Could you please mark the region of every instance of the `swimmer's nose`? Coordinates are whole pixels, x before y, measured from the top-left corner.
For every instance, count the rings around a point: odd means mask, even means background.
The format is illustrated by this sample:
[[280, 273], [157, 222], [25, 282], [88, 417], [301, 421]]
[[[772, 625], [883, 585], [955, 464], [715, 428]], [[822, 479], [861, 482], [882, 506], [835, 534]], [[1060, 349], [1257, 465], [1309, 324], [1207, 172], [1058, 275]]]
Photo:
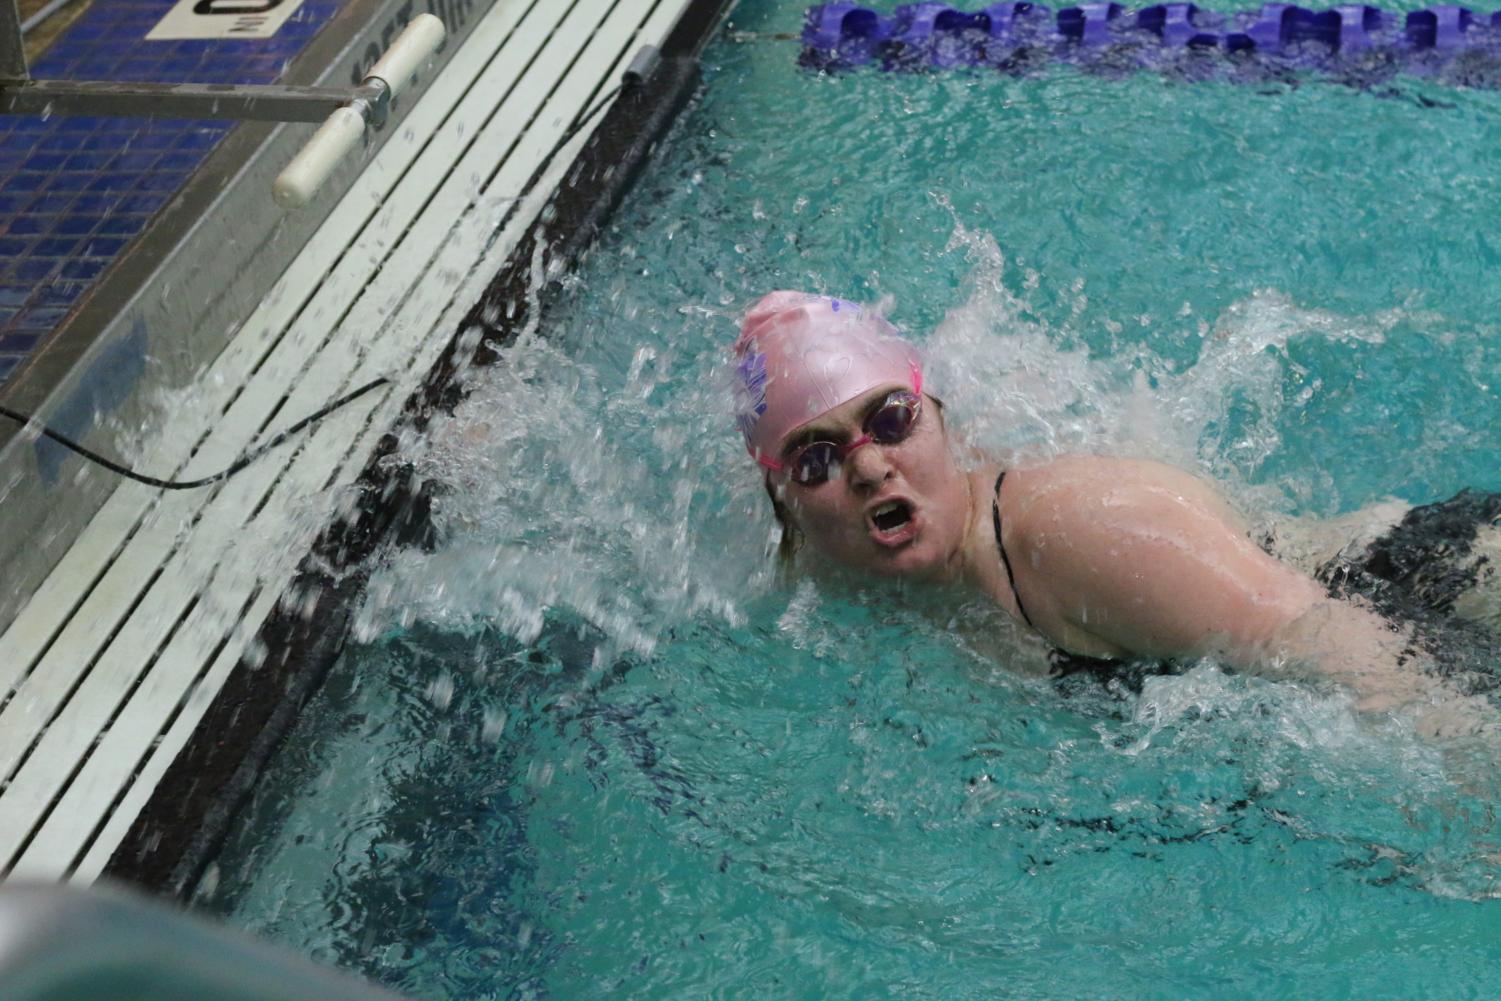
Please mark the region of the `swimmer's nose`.
[[881, 447], [873, 442], [868, 442], [857, 447], [844, 458], [844, 473], [852, 487], [858, 491], [869, 492], [876, 488], [891, 475], [891, 466]]

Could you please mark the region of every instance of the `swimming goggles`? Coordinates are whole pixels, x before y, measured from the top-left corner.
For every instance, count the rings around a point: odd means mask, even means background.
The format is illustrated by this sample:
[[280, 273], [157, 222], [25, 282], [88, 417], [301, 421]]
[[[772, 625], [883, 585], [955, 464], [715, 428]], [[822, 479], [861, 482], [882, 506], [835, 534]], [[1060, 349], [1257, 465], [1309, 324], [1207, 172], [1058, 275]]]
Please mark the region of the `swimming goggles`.
[[871, 443], [887, 445], [899, 443], [910, 435], [921, 411], [921, 395], [901, 389], [889, 394], [882, 403], [869, 414], [862, 427], [864, 434], [849, 443], [843, 444], [820, 440], [807, 443], [798, 449], [783, 463], [763, 456], [757, 457], [760, 464], [771, 470], [788, 473], [793, 480], [805, 486], [815, 486], [826, 482], [837, 465], [858, 448]]

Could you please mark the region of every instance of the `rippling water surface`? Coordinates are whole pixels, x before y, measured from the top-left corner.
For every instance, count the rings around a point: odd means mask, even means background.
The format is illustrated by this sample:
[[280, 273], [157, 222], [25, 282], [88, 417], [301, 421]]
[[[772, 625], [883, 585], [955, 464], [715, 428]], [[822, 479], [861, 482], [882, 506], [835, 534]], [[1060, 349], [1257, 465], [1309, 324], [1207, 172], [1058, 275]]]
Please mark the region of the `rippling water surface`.
[[1473, 485], [1497, 490], [1501, 236], [1501, 96], [1405, 81], [1381, 95], [1319, 81], [1256, 88], [1055, 70], [1023, 81], [983, 73], [811, 75], [795, 67], [801, 4], [747, 0], [706, 56], [705, 86], [544, 324], [473, 379], [469, 399], [411, 451], [423, 474], [442, 482], [437, 549], [384, 553], [347, 651], [282, 752], [199, 898], [248, 928], [421, 997], [1326, 997], [1489, 997], [1501, 990], [1501, 845], [1491, 761], [1353, 713], [1343, 695], [1310, 685], [1223, 674], [1210, 663], [1131, 691], [1047, 683], [1019, 672], [1030, 641], [980, 608], [936, 610], [902, 591], [778, 583], [765, 556], [774, 527], [725, 403], [726, 353], [740, 309], [766, 289], [797, 286], [882, 303], [929, 351], [932, 380], [965, 440], [1000, 458], [1080, 449], [1161, 457], [1211, 477], [1261, 523], [1345, 514], [1390, 496], [1421, 504]]

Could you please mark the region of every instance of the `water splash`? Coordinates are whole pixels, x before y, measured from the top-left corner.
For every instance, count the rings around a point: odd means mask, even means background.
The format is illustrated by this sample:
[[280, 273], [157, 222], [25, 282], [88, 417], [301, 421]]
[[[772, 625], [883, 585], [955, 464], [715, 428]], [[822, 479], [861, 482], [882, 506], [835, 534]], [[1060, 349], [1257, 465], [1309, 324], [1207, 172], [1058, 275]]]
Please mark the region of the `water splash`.
[[356, 634], [365, 638], [421, 620], [454, 628], [493, 623], [525, 643], [536, 639], [549, 608], [568, 609], [599, 630], [618, 648], [650, 654], [662, 629], [700, 614], [737, 622], [739, 602], [765, 585], [764, 532], [747, 527], [755, 522], [755, 495], [731, 489], [729, 448], [709, 425], [722, 408], [705, 406], [705, 392], [673, 383], [671, 349], [638, 349], [622, 374], [604, 374], [535, 334], [523, 334], [489, 371], [476, 375], [470, 394], [448, 420], [436, 422], [410, 457], [421, 476], [440, 483], [437, 522], [443, 541], [434, 554], [401, 553], [372, 581]]
[[[1443, 329], [1447, 321], [1437, 313], [1395, 308], [1357, 317], [1300, 304], [1279, 289], [1260, 289], [1213, 314], [1200, 314], [1186, 301], [1174, 319], [1189, 328], [1181, 337], [1193, 351], [1190, 363], [1130, 343], [1103, 355], [1084, 346], [1074, 323], [1084, 312], [1085, 298], [1080, 281], [1071, 286], [1078, 297], [1067, 321], [1048, 321], [1036, 303], [1037, 275], [1024, 271], [1020, 283], [1008, 271], [1006, 255], [993, 235], [969, 226], [955, 214], [947, 252], [963, 255], [970, 268], [960, 298], [925, 341], [934, 390], [949, 403], [965, 443], [984, 455], [1009, 460], [1082, 452], [1154, 458], [1213, 478], [1248, 510], [1287, 512], [1298, 507], [1338, 511], [1341, 501], [1332, 484], [1315, 469], [1269, 483], [1268, 465], [1284, 451], [1287, 420], [1326, 391], [1321, 374], [1296, 357], [1317, 341], [1346, 348], [1381, 346], [1399, 328]], [[935, 199], [952, 212], [946, 198]]]
[[[726, 345], [736, 313], [723, 303], [685, 303], [668, 312], [617, 286], [604, 313], [564, 329], [527, 328], [490, 370], [468, 373], [471, 393], [449, 419], [436, 422], [425, 439], [410, 443], [419, 474], [440, 484], [438, 521], [445, 540], [433, 554], [400, 553], [375, 577], [358, 623], [362, 639], [421, 620], [452, 626], [494, 624], [526, 643], [538, 635], [548, 609], [568, 607], [623, 648], [648, 654], [665, 630], [701, 614], [736, 622], [745, 601], [774, 583], [767, 552], [776, 535], [755, 472], [743, 461], [728, 410]], [[1261, 290], [1213, 315], [1199, 315], [1186, 302], [1175, 320], [1191, 330], [1192, 364], [1133, 345], [1108, 355], [1084, 346], [1075, 328], [1086, 296], [1079, 282], [1069, 285], [1080, 304], [1066, 320], [1046, 320], [1034, 274], [1012, 268], [993, 234], [969, 225], [941, 194], [934, 198], [952, 217], [946, 254], [962, 256], [968, 269], [957, 299], [924, 342], [932, 384], [947, 403], [961, 451], [1004, 462], [1081, 451], [1155, 458], [1216, 478], [1243, 510], [1286, 513], [1310, 492], [1329, 492], [1320, 482], [1265, 482], [1265, 466], [1282, 448], [1286, 416], [1322, 390], [1319, 376], [1295, 358], [1289, 347], [1314, 340], [1336, 345], [1378, 346], [1399, 325], [1440, 320], [1397, 309], [1359, 318], [1299, 305], [1281, 291]]]

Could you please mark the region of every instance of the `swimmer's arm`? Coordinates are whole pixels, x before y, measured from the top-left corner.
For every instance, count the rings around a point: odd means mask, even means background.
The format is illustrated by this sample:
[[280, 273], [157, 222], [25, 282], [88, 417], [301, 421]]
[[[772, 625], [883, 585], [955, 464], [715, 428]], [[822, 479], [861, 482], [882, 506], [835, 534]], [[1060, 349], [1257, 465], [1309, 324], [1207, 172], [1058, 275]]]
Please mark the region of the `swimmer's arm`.
[[1039, 626], [1068, 645], [1068, 635], [1086, 636], [1132, 656], [1159, 658], [1213, 656], [1245, 669], [1310, 668], [1353, 688], [1367, 708], [1386, 708], [1424, 698], [1426, 680], [1407, 661], [1404, 639], [1369, 609], [1328, 597], [1316, 582], [1260, 550], [1247, 537], [1234, 514], [1207, 485], [1181, 471], [1157, 463], [1081, 458], [1073, 468], [1064, 463], [1033, 480], [1017, 528], [1024, 564], [1037, 570], [1032, 581], [1044, 592]]

